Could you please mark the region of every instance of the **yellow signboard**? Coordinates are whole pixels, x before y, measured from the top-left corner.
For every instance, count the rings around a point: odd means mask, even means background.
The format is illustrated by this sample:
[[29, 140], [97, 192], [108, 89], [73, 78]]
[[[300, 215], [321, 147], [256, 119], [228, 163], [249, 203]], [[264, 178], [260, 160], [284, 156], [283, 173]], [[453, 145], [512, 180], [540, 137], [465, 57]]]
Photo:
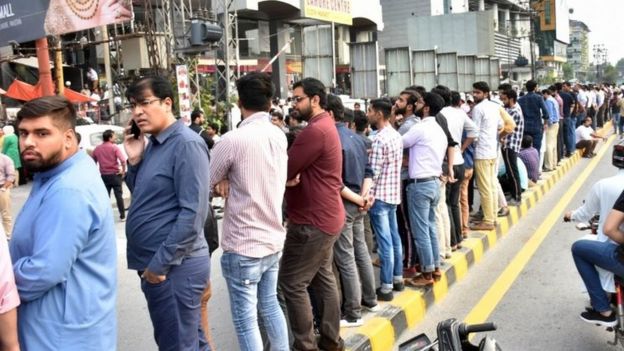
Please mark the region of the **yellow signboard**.
[[352, 0], [301, 0], [301, 8], [304, 17], [317, 19], [324, 21], [348, 25], [352, 25]]

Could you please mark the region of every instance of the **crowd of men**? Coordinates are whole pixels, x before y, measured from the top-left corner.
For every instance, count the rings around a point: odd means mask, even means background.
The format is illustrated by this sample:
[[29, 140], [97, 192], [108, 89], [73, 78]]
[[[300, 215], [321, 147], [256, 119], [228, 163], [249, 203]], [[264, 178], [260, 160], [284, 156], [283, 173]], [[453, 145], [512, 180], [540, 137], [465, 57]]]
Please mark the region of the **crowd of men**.
[[[12, 262], [1, 264], [0, 344], [28, 350], [114, 350], [116, 342], [116, 253], [113, 215], [107, 191], [120, 188], [122, 176], [133, 196], [127, 217], [123, 206], [119, 207], [120, 220], [126, 220], [128, 269], [136, 270], [145, 296], [159, 350], [206, 350], [215, 348], [209, 334], [206, 305], [210, 296], [210, 243], [217, 231], [210, 204], [212, 197], [226, 198], [220, 241], [222, 273], [227, 285], [234, 326], [241, 350], [344, 350], [339, 328], [362, 325], [362, 313], [379, 311], [378, 301], [391, 301], [406, 285], [418, 288], [432, 286], [442, 277], [441, 263], [459, 249], [470, 230], [495, 230], [497, 217], [509, 214], [508, 206], [520, 205], [523, 191], [580, 147], [585, 157], [591, 157], [599, 137], [593, 129], [613, 117], [620, 132], [620, 92], [608, 86], [585, 87], [563, 83], [538, 91], [535, 81], [528, 81], [523, 96], [507, 84], [493, 91], [486, 82], [475, 82], [469, 95], [438, 86], [429, 91], [420, 86], [408, 86], [395, 99], [379, 98], [350, 110], [317, 79], [306, 78], [293, 84], [291, 111], [274, 107], [275, 89], [268, 74], [251, 72], [236, 81], [242, 120], [236, 129], [217, 137], [215, 125], [206, 126], [201, 111], [193, 114], [190, 128], [176, 119], [172, 84], [160, 77], [146, 77], [131, 84], [126, 93], [137, 129], [127, 125], [124, 145], [127, 157], [116, 151], [112, 132], [106, 131], [103, 146], [93, 153], [101, 173], [91, 158], [79, 150], [75, 131], [76, 111], [63, 97], [46, 97], [27, 102], [17, 116], [21, 154], [26, 170], [35, 174], [32, 191], [17, 220], [9, 246]], [[380, 286], [376, 286], [374, 265], [378, 265]], [[377, 252], [378, 260], [371, 260], [371, 251]]]

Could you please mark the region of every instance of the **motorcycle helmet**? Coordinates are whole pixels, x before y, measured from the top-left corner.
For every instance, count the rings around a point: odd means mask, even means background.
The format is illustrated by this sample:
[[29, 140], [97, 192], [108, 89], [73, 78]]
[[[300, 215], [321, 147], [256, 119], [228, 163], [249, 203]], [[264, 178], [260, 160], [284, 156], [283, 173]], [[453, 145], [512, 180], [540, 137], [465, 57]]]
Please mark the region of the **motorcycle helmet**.
[[612, 165], [618, 168], [624, 168], [624, 142], [620, 142], [616, 144], [615, 144], [613, 148], [612, 159]]

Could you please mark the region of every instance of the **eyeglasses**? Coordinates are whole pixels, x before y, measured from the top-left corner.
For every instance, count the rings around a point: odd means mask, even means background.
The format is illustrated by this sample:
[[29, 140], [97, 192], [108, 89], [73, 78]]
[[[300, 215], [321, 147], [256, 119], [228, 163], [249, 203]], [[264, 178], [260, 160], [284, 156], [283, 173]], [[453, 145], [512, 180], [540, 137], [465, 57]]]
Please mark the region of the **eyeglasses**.
[[163, 99], [157, 98], [156, 99], [146, 100], [135, 102], [130, 103], [128, 106], [131, 110], [133, 110], [138, 106], [142, 108], [142, 109], [147, 107], [152, 104], [152, 103], [157, 101], [161, 101]]
[[294, 96], [293, 99], [296, 102], [294, 103], [298, 103], [307, 98], [309, 97], [307, 96]]

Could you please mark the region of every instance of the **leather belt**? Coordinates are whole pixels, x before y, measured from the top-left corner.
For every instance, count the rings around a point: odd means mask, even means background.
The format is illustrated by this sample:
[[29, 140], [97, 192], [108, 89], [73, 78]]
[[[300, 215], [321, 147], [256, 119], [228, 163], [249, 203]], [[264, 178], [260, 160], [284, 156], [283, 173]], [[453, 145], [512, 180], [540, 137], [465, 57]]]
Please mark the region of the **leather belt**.
[[417, 179], [411, 178], [407, 180], [406, 179], [406, 184], [418, 183], [422, 183], [432, 181], [438, 179], [438, 177], [434, 176], [431, 177], [421, 178], [415, 178]]

